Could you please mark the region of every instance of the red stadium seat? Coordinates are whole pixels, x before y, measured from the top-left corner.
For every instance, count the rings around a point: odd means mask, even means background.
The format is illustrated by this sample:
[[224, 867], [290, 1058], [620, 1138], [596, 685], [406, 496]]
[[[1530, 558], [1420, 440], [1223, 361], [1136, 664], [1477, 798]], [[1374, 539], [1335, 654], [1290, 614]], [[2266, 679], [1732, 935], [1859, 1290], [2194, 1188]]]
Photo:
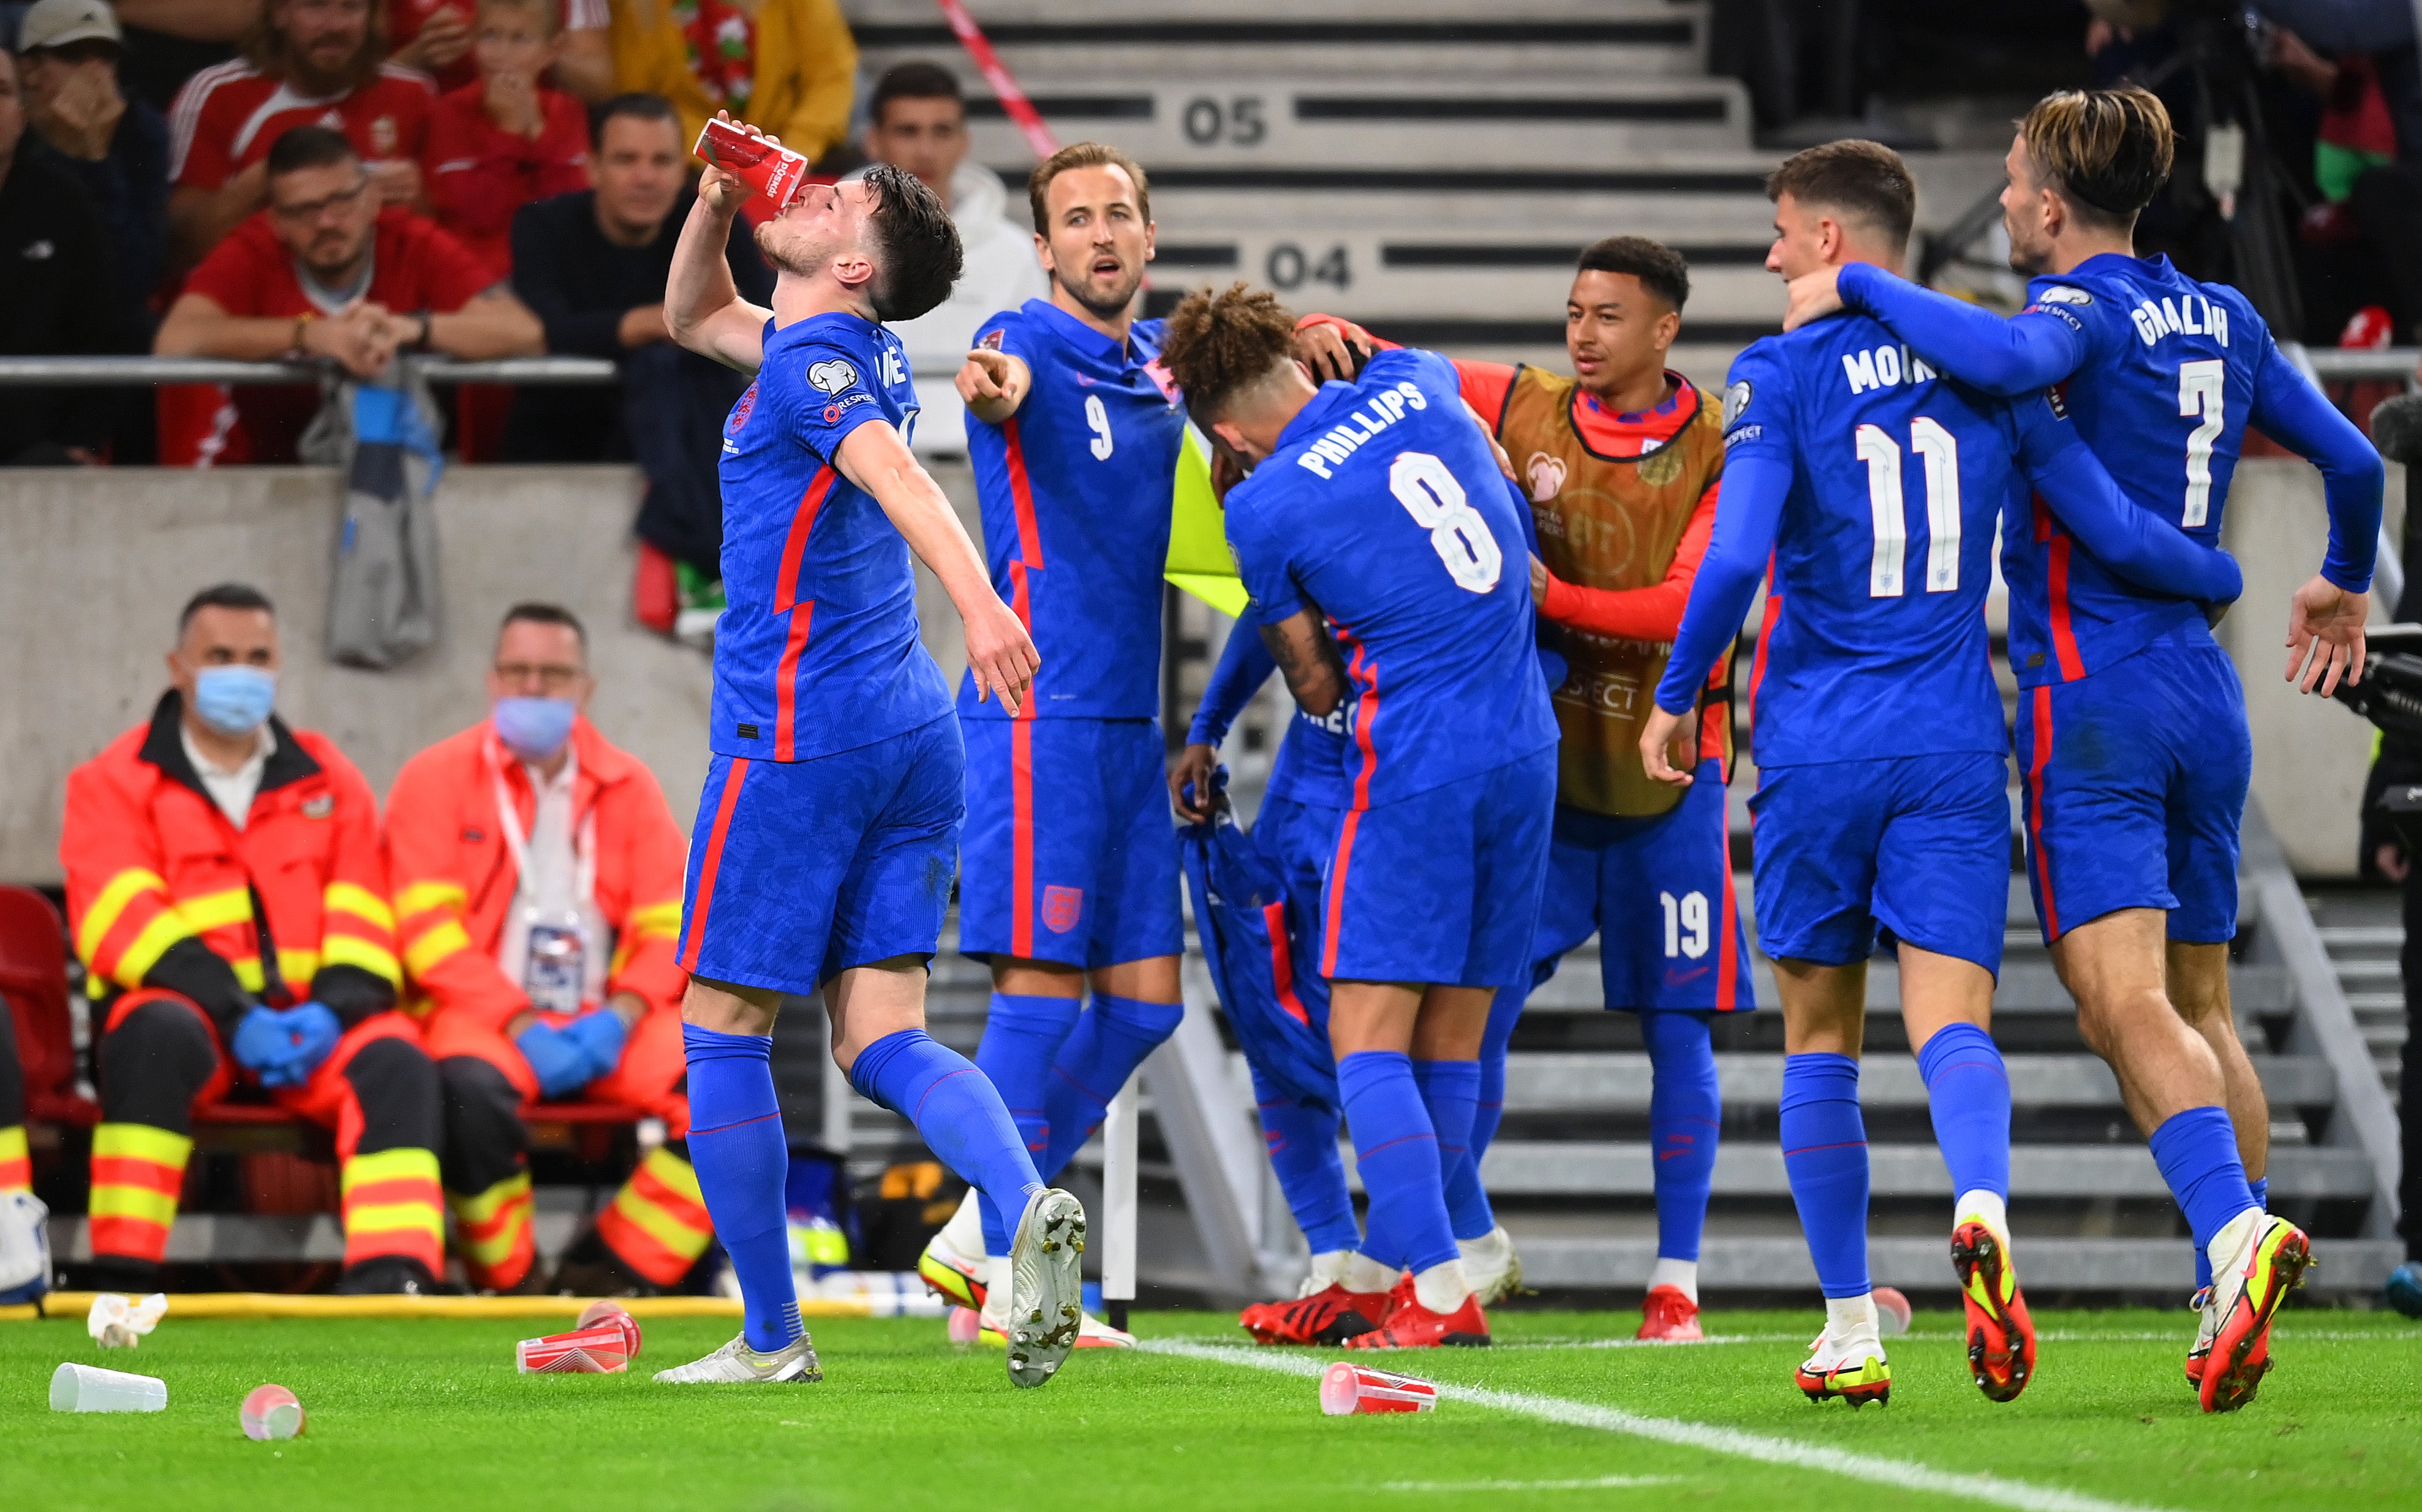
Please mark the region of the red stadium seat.
[[98, 1120], [99, 1107], [74, 1093], [74, 1051], [68, 1002], [67, 948], [64, 920], [43, 894], [24, 886], [0, 885], [0, 995], [7, 999], [14, 1023], [18, 1052], [24, 1071], [28, 1120], [90, 1126]]

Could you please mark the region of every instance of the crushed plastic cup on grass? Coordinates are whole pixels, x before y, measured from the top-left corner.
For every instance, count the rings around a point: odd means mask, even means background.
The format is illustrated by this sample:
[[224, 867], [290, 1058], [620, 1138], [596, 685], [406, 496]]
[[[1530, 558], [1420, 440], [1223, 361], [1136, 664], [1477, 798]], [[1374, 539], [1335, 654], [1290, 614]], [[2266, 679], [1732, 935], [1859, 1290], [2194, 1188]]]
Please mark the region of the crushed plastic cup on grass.
[[517, 1345], [517, 1363], [520, 1373], [614, 1373], [626, 1371], [631, 1352], [631, 1333], [610, 1320], [598, 1326], [521, 1341]]
[[53, 1411], [78, 1412], [130, 1412], [164, 1411], [167, 1403], [166, 1384], [158, 1379], [70, 1362], [59, 1364], [51, 1380], [50, 1402]]
[[1328, 1416], [1435, 1411], [1439, 1388], [1433, 1383], [1414, 1378], [1341, 1361], [1329, 1366], [1322, 1374], [1319, 1394], [1322, 1410]]
[[1892, 1336], [1904, 1333], [1910, 1329], [1912, 1313], [1911, 1304], [1904, 1293], [1894, 1287], [1875, 1287], [1872, 1293], [1877, 1311], [1879, 1335]]
[[291, 1440], [304, 1435], [307, 1414], [292, 1391], [276, 1383], [263, 1383], [246, 1395], [240, 1409], [240, 1424], [246, 1438], [259, 1442]]
[[575, 1331], [585, 1331], [604, 1327], [621, 1328], [626, 1341], [625, 1361], [637, 1360], [641, 1351], [641, 1330], [637, 1318], [617, 1302], [609, 1299], [601, 1299], [589, 1304], [576, 1320]]
[[136, 1348], [142, 1336], [152, 1332], [165, 1313], [168, 1303], [165, 1294], [153, 1293], [134, 1301], [118, 1293], [103, 1292], [96, 1295], [86, 1318], [88, 1334], [104, 1348]]

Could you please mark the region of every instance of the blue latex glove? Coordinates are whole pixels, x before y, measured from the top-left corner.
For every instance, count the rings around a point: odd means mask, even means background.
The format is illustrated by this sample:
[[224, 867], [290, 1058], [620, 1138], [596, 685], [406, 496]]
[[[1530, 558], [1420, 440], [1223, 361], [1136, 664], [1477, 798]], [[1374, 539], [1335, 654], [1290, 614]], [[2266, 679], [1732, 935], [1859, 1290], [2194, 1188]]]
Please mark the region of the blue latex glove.
[[282, 1012], [279, 1016], [294, 1037], [299, 1051], [294, 1075], [297, 1083], [307, 1078], [334, 1052], [344, 1034], [343, 1026], [333, 1010], [317, 1001], [308, 1001]]
[[300, 1085], [334, 1050], [342, 1037], [342, 1027], [330, 1008], [312, 1001], [286, 1010], [253, 1007], [239, 1023], [232, 1051], [238, 1063], [255, 1071], [265, 1087]]
[[599, 1009], [578, 1018], [559, 1031], [561, 1037], [577, 1045], [586, 1058], [588, 1070], [586, 1080], [593, 1080], [610, 1073], [618, 1068], [626, 1040], [626, 1029], [618, 1014], [610, 1009]]
[[567, 1034], [542, 1023], [534, 1023], [518, 1037], [515, 1042], [538, 1078], [542, 1096], [553, 1100], [582, 1086], [592, 1078], [589, 1057], [581, 1043]]

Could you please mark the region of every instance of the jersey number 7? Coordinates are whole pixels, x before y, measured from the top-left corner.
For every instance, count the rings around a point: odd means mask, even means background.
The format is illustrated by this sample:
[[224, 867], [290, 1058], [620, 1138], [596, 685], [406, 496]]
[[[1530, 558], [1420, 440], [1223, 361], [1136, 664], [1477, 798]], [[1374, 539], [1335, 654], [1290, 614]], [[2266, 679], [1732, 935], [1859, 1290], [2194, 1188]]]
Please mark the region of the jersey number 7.
[[1476, 594], [1486, 594], [1498, 584], [1502, 568], [1502, 552], [1484, 518], [1470, 505], [1466, 491], [1446, 464], [1434, 454], [1409, 451], [1396, 455], [1390, 471], [1390, 489], [1419, 526], [1428, 531], [1433, 547], [1457, 586]]
[[[1917, 416], [1911, 423], [1911, 446], [1923, 461], [1929, 541], [1924, 591], [1930, 593], [1958, 590], [1961, 522], [1958, 442], [1952, 432], [1929, 416]], [[1904, 590], [1904, 561], [1907, 546], [1901, 447], [1888, 432], [1873, 424], [1862, 424], [1856, 430], [1856, 454], [1867, 466], [1873, 540], [1870, 569], [1870, 598], [1902, 597]]]

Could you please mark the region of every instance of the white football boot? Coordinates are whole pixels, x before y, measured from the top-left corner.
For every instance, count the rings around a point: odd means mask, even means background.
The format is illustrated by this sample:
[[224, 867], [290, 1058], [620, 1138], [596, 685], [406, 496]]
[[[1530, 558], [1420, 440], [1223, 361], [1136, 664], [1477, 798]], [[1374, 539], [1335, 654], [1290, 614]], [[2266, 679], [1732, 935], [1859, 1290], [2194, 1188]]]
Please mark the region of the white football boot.
[[1507, 1230], [1501, 1224], [1481, 1239], [1456, 1241], [1466, 1276], [1485, 1309], [1520, 1289], [1522, 1275], [1520, 1259]]
[[653, 1379], [660, 1383], [711, 1383], [813, 1382], [822, 1380], [820, 1365], [810, 1336], [803, 1332], [796, 1341], [777, 1351], [762, 1353], [748, 1347], [744, 1333], [710, 1354], [689, 1364], [657, 1372]]
[[931, 1290], [958, 1306], [977, 1310], [984, 1305], [987, 1290], [986, 1253], [982, 1225], [979, 1192], [971, 1187], [952, 1217], [936, 1232], [920, 1256], [918, 1273]]
[[1001, 1316], [1006, 1326], [1008, 1374], [1013, 1385], [1030, 1388], [1045, 1385], [1077, 1346], [1081, 1324], [1081, 1268], [1087, 1230], [1086, 1215], [1077, 1198], [1061, 1189], [1046, 1189], [1030, 1198], [1014, 1231], [1009, 1263], [1009, 1302]]

